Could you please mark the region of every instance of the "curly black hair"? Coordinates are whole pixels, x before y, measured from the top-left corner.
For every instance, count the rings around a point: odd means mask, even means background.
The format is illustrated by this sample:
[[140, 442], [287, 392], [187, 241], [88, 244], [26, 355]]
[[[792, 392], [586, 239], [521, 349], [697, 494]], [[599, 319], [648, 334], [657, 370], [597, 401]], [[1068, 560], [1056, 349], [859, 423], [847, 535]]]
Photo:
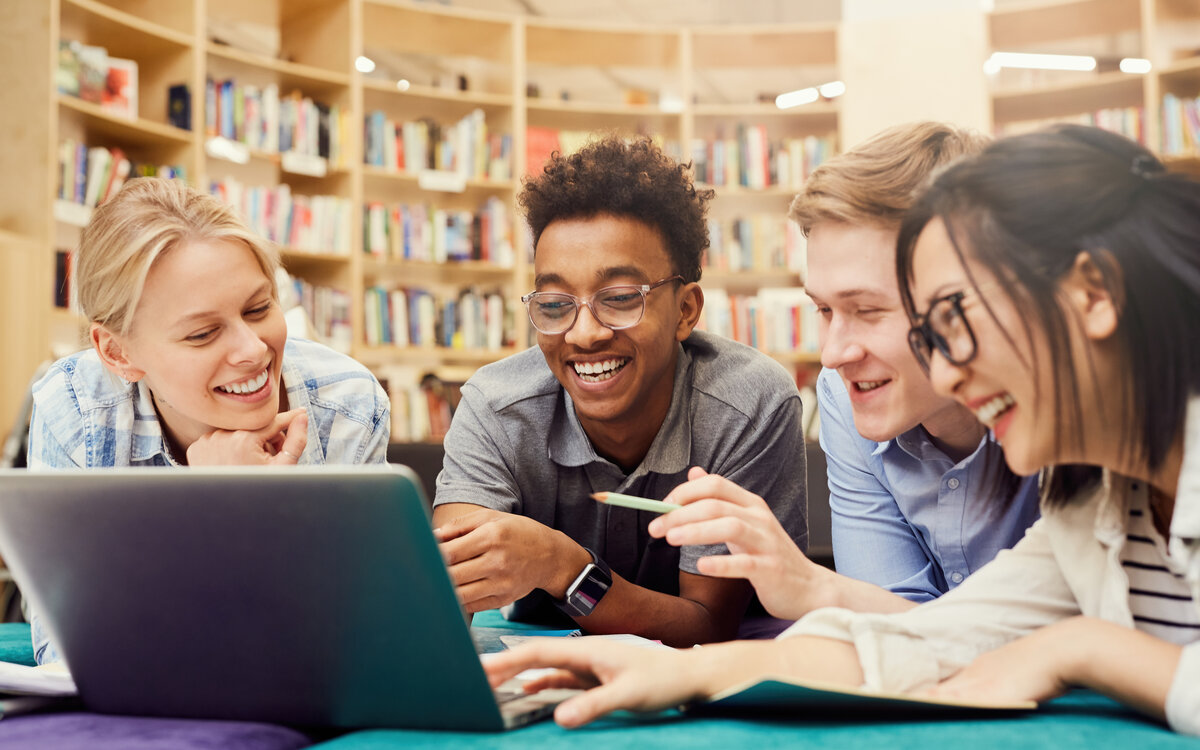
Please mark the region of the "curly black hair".
[[707, 202], [713, 198], [713, 190], [695, 190], [690, 175], [690, 164], [680, 164], [670, 158], [648, 138], [640, 137], [628, 142], [615, 134], [589, 143], [571, 156], [555, 152], [547, 163], [541, 175], [525, 177], [519, 199], [532, 230], [535, 249], [545, 228], [553, 221], [578, 218], [589, 218], [603, 214], [634, 218], [657, 230], [665, 243], [675, 271], [688, 282], [699, 281], [701, 274], [701, 256], [709, 244], [706, 221]]

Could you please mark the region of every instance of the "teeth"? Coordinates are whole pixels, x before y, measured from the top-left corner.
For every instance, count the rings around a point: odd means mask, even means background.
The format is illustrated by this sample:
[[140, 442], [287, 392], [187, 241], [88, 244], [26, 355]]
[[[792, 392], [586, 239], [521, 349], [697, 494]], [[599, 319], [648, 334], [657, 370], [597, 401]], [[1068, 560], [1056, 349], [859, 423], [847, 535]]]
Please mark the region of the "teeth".
[[885, 384], [888, 381], [858, 381], [856, 384], [858, 390], [864, 392], [873, 390]]
[[596, 362], [572, 363], [576, 373], [586, 382], [599, 382], [609, 379], [627, 363], [627, 359], [621, 358]]
[[255, 392], [262, 388], [265, 384], [269, 375], [269, 368], [260, 373], [257, 377], [238, 383], [217, 387], [222, 391], [235, 394], [247, 394]]
[[978, 420], [986, 425], [990, 426], [999, 415], [1015, 405], [1015, 401], [1010, 394], [1005, 393], [997, 396], [991, 399], [980, 407], [974, 412]]

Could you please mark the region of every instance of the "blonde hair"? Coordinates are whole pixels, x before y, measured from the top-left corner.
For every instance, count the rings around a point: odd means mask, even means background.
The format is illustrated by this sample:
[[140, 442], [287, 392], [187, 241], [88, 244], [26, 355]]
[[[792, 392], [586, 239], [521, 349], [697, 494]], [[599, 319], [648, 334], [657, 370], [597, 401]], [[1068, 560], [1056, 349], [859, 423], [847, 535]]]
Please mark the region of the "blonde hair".
[[887, 128], [843, 154], [833, 157], [814, 170], [790, 206], [788, 217], [797, 223], [807, 235], [815, 224], [827, 220], [898, 228], [905, 212], [913, 205], [921, 190], [933, 175], [959, 158], [980, 152], [991, 140], [988, 136], [939, 122], [924, 121]]
[[128, 334], [150, 269], [158, 258], [182, 244], [200, 241], [240, 242], [250, 249], [271, 284], [272, 296], [277, 297], [274, 272], [279, 266], [278, 252], [266, 241], [252, 232], [230, 206], [177, 180], [145, 177], [128, 181], [118, 194], [96, 209], [90, 221], [82, 232], [76, 260], [76, 276], [80, 303], [87, 318], [115, 333]]

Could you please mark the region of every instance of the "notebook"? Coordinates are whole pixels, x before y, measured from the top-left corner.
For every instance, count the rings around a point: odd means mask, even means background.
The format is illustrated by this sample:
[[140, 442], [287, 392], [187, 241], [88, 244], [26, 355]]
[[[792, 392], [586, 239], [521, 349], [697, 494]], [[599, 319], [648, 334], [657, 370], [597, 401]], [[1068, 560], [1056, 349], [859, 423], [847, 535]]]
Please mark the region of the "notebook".
[[821, 682], [770, 676], [731, 687], [704, 701], [696, 702], [685, 707], [688, 712], [704, 715], [732, 714], [834, 717], [844, 714], [851, 714], [860, 720], [871, 719], [932, 717], [961, 718], [965, 715], [994, 717], [1019, 715], [1038, 709], [1038, 703], [1030, 701], [993, 703], [933, 698], [910, 694], [887, 693]]
[[0, 470], [0, 551], [32, 607], [39, 613], [70, 668], [85, 708], [105, 713], [266, 721], [305, 726], [501, 730], [547, 716], [571, 690], [529, 696], [510, 687], [498, 697], [489, 686], [431, 529], [428, 508], [417, 478], [404, 466], [345, 467], [100, 469], [46, 472]]

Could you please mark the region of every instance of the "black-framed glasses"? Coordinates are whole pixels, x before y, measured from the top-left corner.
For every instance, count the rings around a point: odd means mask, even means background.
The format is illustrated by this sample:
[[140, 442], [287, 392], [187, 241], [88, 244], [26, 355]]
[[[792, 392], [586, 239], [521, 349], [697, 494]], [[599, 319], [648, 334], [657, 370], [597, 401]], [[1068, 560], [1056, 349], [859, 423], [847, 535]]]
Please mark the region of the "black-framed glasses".
[[908, 342], [914, 355], [925, 370], [929, 371], [934, 348], [951, 364], [959, 367], [968, 364], [977, 355], [977, 342], [973, 331], [963, 311], [962, 302], [971, 290], [964, 290], [932, 300], [929, 311], [917, 318], [908, 333]]
[[531, 324], [541, 333], [551, 335], [566, 333], [572, 328], [578, 317], [580, 307], [585, 305], [600, 324], [612, 330], [626, 329], [635, 326], [642, 320], [645, 310], [646, 296], [656, 288], [675, 281], [684, 282], [683, 276], [675, 275], [650, 284], [634, 285], [618, 285], [602, 288], [589, 298], [580, 298], [570, 294], [555, 292], [531, 292], [520, 299], [526, 306]]

